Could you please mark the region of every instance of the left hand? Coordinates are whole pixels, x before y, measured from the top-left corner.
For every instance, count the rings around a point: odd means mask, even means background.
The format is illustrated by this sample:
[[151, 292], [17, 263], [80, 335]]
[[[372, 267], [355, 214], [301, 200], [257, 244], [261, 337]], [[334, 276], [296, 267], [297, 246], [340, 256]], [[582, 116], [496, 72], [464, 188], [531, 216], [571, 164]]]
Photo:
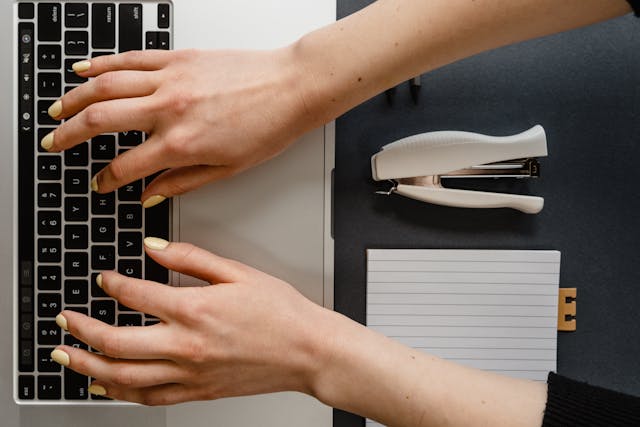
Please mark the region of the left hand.
[[59, 363], [87, 376], [97, 378], [88, 391], [117, 399], [151, 405], [157, 405], [290, 390], [312, 394], [314, 377], [323, 364], [318, 359], [318, 350], [329, 335], [333, 313], [311, 302], [285, 282], [237, 262], [219, 257], [189, 244], [168, 242], [158, 239], [145, 239], [146, 252], [159, 263], [173, 270], [208, 281], [212, 286], [179, 288], [126, 277], [114, 272], [103, 272], [98, 280], [105, 292], [126, 306], [158, 317], [162, 323], [146, 327], [115, 327], [74, 311], [63, 311], [56, 320], [58, 324], [84, 343], [100, 351], [102, 355], [69, 346], [58, 346], [51, 356]]

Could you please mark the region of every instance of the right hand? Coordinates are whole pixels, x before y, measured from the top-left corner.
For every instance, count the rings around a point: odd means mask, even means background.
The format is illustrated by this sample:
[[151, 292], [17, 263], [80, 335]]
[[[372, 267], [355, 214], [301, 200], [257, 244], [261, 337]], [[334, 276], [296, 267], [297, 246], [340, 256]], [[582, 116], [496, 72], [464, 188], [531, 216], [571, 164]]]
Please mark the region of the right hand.
[[118, 156], [92, 180], [92, 188], [101, 193], [108, 193], [128, 183], [164, 170], [143, 192], [142, 202], [154, 195], [156, 201], [192, 190], [208, 182], [230, 176], [275, 156], [305, 132], [320, 124], [307, 112], [304, 98], [299, 90], [304, 72], [294, 61], [293, 49], [285, 48], [271, 51], [139, 51], [95, 58], [81, 64], [78, 74], [83, 77], [95, 77], [62, 97], [49, 111], [56, 120], [67, 119], [48, 137], [43, 138], [43, 147], [54, 152], [65, 150], [103, 133], [137, 130], [148, 134], [148, 139], [142, 144]]

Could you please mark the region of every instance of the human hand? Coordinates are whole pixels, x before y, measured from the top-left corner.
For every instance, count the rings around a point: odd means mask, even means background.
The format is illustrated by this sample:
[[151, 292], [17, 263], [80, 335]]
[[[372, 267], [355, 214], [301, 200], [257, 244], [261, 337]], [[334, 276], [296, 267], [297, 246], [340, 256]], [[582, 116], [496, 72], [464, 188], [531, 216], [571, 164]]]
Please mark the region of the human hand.
[[167, 242], [160, 239], [145, 239], [146, 252], [158, 262], [171, 269], [210, 282], [211, 286], [176, 288], [152, 282], [125, 277], [115, 272], [103, 272], [98, 281], [106, 293], [128, 307], [157, 316], [162, 322], [148, 327], [115, 327], [73, 311], [63, 311], [56, 319], [58, 325], [86, 344], [101, 351], [103, 355], [68, 346], [59, 346], [51, 355], [57, 362], [83, 374], [97, 379], [89, 389], [93, 394], [105, 394], [111, 398], [151, 405], [163, 405], [189, 401], [290, 390], [311, 393], [316, 374], [323, 364], [316, 355], [330, 333], [327, 320], [333, 313], [309, 301], [289, 285], [282, 281], [237, 262], [222, 258], [188, 244]]
[[67, 119], [40, 143], [47, 150], [56, 152], [71, 148], [101, 133], [120, 132], [136, 130], [145, 132], [149, 137], [144, 143], [118, 156], [92, 180], [92, 188], [101, 193], [108, 193], [126, 184], [166, 169], [141, 195], [148, 207], [169, 197], [190, 191], [208, 182], [230, 176], [275, 156], [303, 133], [317, 125], [305, 111], [305, 101], [299, 89], [304, 72], [295, 63], [290, 48], [270, 51], [139, 51], [95, 58], [75, 64], [74, 68], [81, 77], [96, 77], [64, 95], [48, 111], [57, 120]]

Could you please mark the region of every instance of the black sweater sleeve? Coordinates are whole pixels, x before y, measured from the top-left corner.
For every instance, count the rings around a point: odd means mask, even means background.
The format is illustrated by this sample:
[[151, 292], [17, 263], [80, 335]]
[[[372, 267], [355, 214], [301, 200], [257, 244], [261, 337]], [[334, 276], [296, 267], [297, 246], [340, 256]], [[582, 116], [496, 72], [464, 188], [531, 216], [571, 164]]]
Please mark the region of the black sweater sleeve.
[[548, 397], [543, 422], [543, 427], [568, 427], [572, 426], [589, 427], [606, 427], [640, 426], [640, 397], [635, 397], [572, 380], [550, 372], [548, 379]]
[[634, 11], [635, 15], [640, 17], [640, 0], [628, 0], [629, 3]]

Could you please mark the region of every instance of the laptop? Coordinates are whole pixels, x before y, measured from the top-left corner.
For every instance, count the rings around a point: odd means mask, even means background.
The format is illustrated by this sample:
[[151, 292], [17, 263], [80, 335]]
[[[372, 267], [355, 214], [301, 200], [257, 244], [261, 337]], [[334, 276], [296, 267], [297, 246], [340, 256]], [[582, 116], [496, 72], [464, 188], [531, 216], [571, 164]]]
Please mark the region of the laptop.
[[38, 1], [1, 1], [0, 26], [5, 31], [0, 50], [13, 60], [3, 61], [1, 85], [4, 95], [1, 107], [5, 148], [2, 189], [5, 202], [0, 213], [3, 239], [14, 242], [2, 250], [6, 285], [1, 305], [4, 345], [0, 353], [1, 373], [0, 407], [6, 426], [14, 426], [91, 425], [242, 426], [330, 426], [332, 410], [309, 397], [294, 392], [187, 404], [166, 408], [143, 408], [88, 396], [83, 381], [62, 370], [49, 369], [44, 355], [53, 345], [72, 339], [50, 327], [53, 312], [72, 307], [96, 317], [105, 314], [112, 324], [152, 324], [155, 319], [133, 312], [91, 289], [92, 280], [102, 261], [126, 274], [149, 276], [176, 286], [198, 285], [195, 280], [160, 270], [135, 249], [139, 237], [150, 234], [191, 243], [245, 263], [288, 281], [314, 302], [333, 308], [333, 241], [331, 235], [331, 172], [333, 168], [334, 132], [333, 123], [310, 132], [279, 157], [226, 181], [212, 184], [171, 201], [153, 213], [140, 211], [134, 197], [147, 182], [143, 181], [118, 192], [105, 202], [87, 191], [88, 179], [114, 154], [142, 142], [144, 136], [135, 132], [103, 135], [71, 153], [51, 154], [38, 151], [41, 133], [56, 125], [48, 122], [43, 109], [65, 91], [82, 82], [67, 69], [78, 58], [138, 49], [228, 48], [267, 49], [289, 44], [305, 33], [336, 20], [334, 0], [206, 1], [189, 0], [124, 2]]

